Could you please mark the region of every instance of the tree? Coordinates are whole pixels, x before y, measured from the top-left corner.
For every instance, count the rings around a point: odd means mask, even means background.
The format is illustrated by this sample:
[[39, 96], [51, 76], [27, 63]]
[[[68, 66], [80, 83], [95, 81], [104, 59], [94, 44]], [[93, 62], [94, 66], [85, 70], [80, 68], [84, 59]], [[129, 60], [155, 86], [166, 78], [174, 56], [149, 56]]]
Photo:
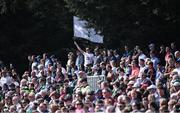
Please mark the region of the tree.
[[69, 12], [65, 7], [65, 2], [60, 0], [0, 0], [0, 39], [1, 37], [0, 44], [0, 59], [7, 62], [7, 63], [12, 62], [19, 65], [18, 66], [21, 72], [27, 69], [25, 65], [27, 60], [27, 56], [30, 54], [40, 54], [44, 52], [56, 52], [60, 51], [64, 48], [68, 47], [72, 44], [71, 40], [72, 36], [72, 16]]
[[179, 0], [64, 0], [67, 4], [67, 6], [72, 13], [90, 22], [89, 27], [93, 27], [97, 30], [100, 30], [105, 37], [106, 43], [110, 47], [114, 46], [118, 46], [125, 43], [142, 45], [142, 46], [151, 42], [162, 43], [166, 43], [170, 41], [178, 41], [178, 36], [180, 35], [178, 30], [180, 25], [179, 14], [180, 16], [180, 9], [178, 6]]

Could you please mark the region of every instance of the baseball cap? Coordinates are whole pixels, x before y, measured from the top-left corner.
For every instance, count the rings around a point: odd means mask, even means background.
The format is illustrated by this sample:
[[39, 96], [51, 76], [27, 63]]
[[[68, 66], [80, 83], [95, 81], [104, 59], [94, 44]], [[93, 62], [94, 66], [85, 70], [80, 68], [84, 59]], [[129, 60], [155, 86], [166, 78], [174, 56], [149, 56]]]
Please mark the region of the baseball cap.
[[173, 86], [180, 86], [180, 82], [175, 82], [174, 81]]
[[154, 85], [149, 85], [151, 86], [147, 87], [147, 90], [154, 89], [156, 89], [156, 86]]
[[134, 83], [134, 81], [128, 81], [130, 82], [126, 85], [133, 85]]

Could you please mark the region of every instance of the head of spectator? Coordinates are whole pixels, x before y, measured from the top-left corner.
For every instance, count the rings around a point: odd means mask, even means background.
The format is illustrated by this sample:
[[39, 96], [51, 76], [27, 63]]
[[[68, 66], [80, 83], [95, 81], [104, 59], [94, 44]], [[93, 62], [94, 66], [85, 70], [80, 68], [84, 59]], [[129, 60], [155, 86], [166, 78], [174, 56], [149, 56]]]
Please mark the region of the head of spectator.
[[90, 53], [91, 51], [89, 47], [85, 47], [87, 48], [85, 49], [87, 53]]
[[165, 98], [160, 98], [159, 102], [159, 106], [162, 107], [163, 106], [167, 106], [168, 104], [167, 99]]
[[99, 89], [95, 91], [95, 98], [98, 99], [102, 99], [103, 98], [102, 91], [103, 90]]
[[12, 97], [11, 99], [10, 95], [6, 95], [8, 96], [5, 95], [5, 102], [4, 100], [5, 104], [9, 106], [10, 105], [12, 105]]
[[178, 59], [180, 58], [180, 51], [176, 51], [174, 54], [175, 58]]
[[23, 99], [22, 101], [21, 99], [21, 104], [22, 108], [24, 108], [25, 109], [29, 103], [29, 100], [27, 99]]
[[139, 65], [140, 67], [144, 67], [145, 65], [145, 60], [144, 59], [140, 59], [139, 61]]
[[154, 94], [149, 94], [148, 96], [148, 100], [149, 104], [151, 102], [156, 102], [156, 98]]
[[125, 51], [129, 51], [129, 47], [126, 45], [125, 44], [124, 49]]
[[173, 84], [175, 92], [179, 91], [180, 89], [180, 82], [178, 81], [176, 82], [173, 83]]
[[131, 90], [130, 96], [133, 101], [138, 99], [138, 91], [137, 93], [136, 89], [132, 89], [134, 90]]
[[107, 106], [106, 110], [104, 111], [107, 113], [114, 113], [115, 111], [115, 107], [113, 106]]
[[9, 111], [10, 112], [15, 113], [16, 111], [16, 107], [17, 106], [14, 105], [10, 106]]
[[56, 104], [51, 104], [50, 107], [50, 111], [53, 113], [55, 113], [59, 108], [60, 107]]
[[160, 51], [161, 53], [165, 52], [165, 46], [163, 45], [160, 46]]
[[176, 45], [175, 42], [172, 42], [170, 45], [170, 46], [172, 50], [176, 49]]
[[160, 113], [164, 113], [169, 112], [168, 110], [168, 106], [164, 105], [159, 107], [159, 111]]
[[127, 90], [127, 92], [132, 90], [132, 86], [133, 86], [135, 82], [131, 80], [131, 81], [128, 82], [126, 90]]
[[177, 102], [178, 101], [174, 99], [170, 99], [168, 103], [168, 110], [171, 111], [172, 111], [174, 106]]
[[171, 51], [170, 47], [167, 46], [165, 50], [166, 50], [166, 53], [170, 53]]
[[[180, 59], [177, 59], [175, 65], [176, 68], [179, 68], [180, 66]], [[179, 73], [178, 72], [178, 74], [179, 74]]]
[[75, 106], [77, 110], [82, 110], [83, 108], [83, 102], [78, 100], [77, 102], [76, 100]]
[[29, 92], [28, 98], [30, 102], [36, 101], [35, 100], [35, 95], [32, 91], [30, 94]]
[[70, 94], [67, 94], [64, 99], [64, 105], [67, 107], [71, 106], [72, 102], [72, 98]]
[[20, 83], [20, 86], [21, 88], [27, 86], [27, 80], [26, 79], [22, 79]]
[[78, 76], [80, 78], [85, 78], [86, 76], [85, 72], [83, 71], [79, 71]]
[[149, 94], [154, 94], [156, 91], [157, 86], [156, 88], [156, 86], [152, 84], [152, 86], [151, 84], [148, 88], [147, 86], [147, 90], [151, 93]]
[[155, 51], [150, 51], [150, 58], [152, 58], [156, 57]]
[[150, 51], [154, 51], [155, 49], [155, 45], [156, 44], [153, 43], [149, 44], [149, 49]]
[[108, 57], [113, 56], [113, 50], [111, 49], [107, 51], [107, 56], [110, 56]]
[[104, 89], [108, 89], [109, 87], [108, 82], [107, 81], [103, 81], [102, 83], [101, 81], [101, 89], [103, 90]]
[[41, 102], [38, 108], [39, 112], [48, 112], [48, 109], [46, 108], [48, 108], [46, 103], [42, 102], [42, 104]]
[[157, 87], [157, 92], [161, 98], [168, 98], [165, 96], [167, 96], [165, 92], [165, 87], [163, 87], [163, 84], [158, 84]]
[[14, 96], [13, 98], [12, 96], [12, 103], [13, 105], [17, 105], [19, 102], [19, 97], [18, 96]]
[[133, 111], [131, 112], [139, 112], [141, 109], [141, 104], [138, 102], [136, 101], [132, 103], [132, 109]]
[[150, 111], [151, 109], [151, 112], [158, 112], [159, 111], [158, 106], [155, 102], [149, 102], [148, 107]]
[[102, 92], [103, 98], [107, 99], [112, 97], [112, 93], [110, 89], [103, 89]]
[[145, 112], [148, 108], [148, 99], [149, 98], [146, 97], [142, 98], [142, 106]]

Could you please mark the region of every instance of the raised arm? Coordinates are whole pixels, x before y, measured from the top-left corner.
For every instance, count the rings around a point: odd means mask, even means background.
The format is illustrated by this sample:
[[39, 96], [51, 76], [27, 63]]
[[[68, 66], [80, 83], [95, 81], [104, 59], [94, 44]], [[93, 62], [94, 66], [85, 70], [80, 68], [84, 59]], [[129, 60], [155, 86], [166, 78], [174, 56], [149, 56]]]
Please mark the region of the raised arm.
[[83, 54], [85, 53], [79, 46], [75, 40], [74, 43], [79, 51]]

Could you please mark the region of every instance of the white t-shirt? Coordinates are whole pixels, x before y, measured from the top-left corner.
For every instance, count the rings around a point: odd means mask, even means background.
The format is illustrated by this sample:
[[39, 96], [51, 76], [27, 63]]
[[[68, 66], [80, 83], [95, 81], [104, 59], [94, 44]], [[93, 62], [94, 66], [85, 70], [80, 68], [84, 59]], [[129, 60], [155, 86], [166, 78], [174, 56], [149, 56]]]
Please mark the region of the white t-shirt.
[[11, 77], [7, 75], [6, 77], [1, 77], [0, 82], [1, 87], [3, 87], [4, 84], [10, 85], [12, 82], [12, 78]]
[[92, 64], [93, 62], [94, 55], [91, 53], [83, 53], [84, 57], [84, 64], [85, 68], [88, 64]]

